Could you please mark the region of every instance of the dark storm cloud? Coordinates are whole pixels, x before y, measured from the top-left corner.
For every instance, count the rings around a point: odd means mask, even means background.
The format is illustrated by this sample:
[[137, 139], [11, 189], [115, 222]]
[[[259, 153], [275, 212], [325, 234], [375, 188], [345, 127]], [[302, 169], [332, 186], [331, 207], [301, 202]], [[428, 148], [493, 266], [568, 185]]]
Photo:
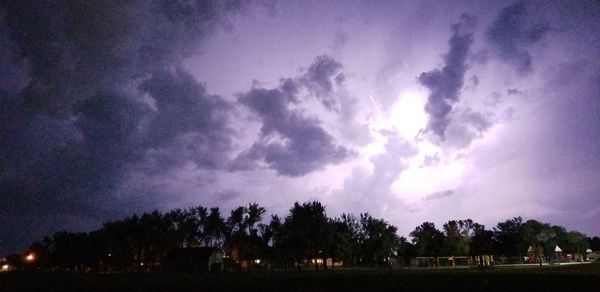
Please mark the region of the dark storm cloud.
[[341, 73], [342, 65], [327, 55], [323, 55], [317, 57], [313, 63], [307, 70], [301, 81], [310, 91], [328, 110], [335, 111], [339, 111], [338, 103], [336, 99], [334, 90], [336, 85], [340, 85], [344, 80], [344, 75]]
[[0, 212], [7, 221], [0, 229], [0, 233], [3, 240], [2, 247], [8, 250], [13, 249], [19, 244], [25, 244], [41, 236], [46, 232], [69, 226], [73, 228], [85, 228], [88, 219], [115, 215], [119, 212], [114, 209], [113, 197], [109, 195], [120, 182], [125, 171], [125, 166], [139, 157], [136, 127], [141, 115], [136, 103], [117, 94], [100, 92], [76, 107], [76, 122], [53, 119], [46, 116], [32, 114], [16, 101], [3, 114], [0, 148], [0, 156], [3, 163], [0, 175]]
[[510, 95], [518, 95], [523, 93], [519, 90], [514, 88], [510, 88], [508, 89], [507, 90], [507, 94]]
[[202, 85], [197, 83], [191, 75], [181, 70], [175, 70], [175, 72], [162, 71], [155, 73], [141, 84], [139, 88], [150, 95], [155, 100], [156, 112], [151, 115], [152, 118], [148, 125], [145, 144], [152, 150], [148, 154], [150, 161], [159, 161], [162, 168], [188, 159], [194, 161], [197, 166], [204, 168], [221, 168], [227, 160], [227, 154], [231, 148], [231, 137], [232, 131], [227, 125], [231, 105], [218, 96], [208, 94]]
[[[297, 78], [297, 83], [308, 90], [311, 98], [313, 97], [320, 101], [323, 106], [329, 111], [338, 114], [339, 122], [345, 125], [342, 129], [342, 135], [351, 142], [360, 145], [364, 145], [370, 141], [369, 127], [356, 121], [355, 118], [358, 111], [358, 99], [351, 95], [345, 87], [346, 81], [346, 76], [343, 71], [343, 66], [337, 61], [329, 55], [322, 55], [317, 57], [302, 76]], [[338, 38], [337, 35], [333, 42], [337, 42]]]
[[[27, 75], [26, 69], [22, 61], [19, 61], [18, 55], [14, 51], [14, 45], [10, 39], [5, 25], [0, 24], [0, 63], [3, 66], [0, 66], [0, 88], [2, 96], [16, 96], [21, 89], [25, 86]], [[2, 22], [2, 12], [0, 9], [0, 23]]]
[[450, 115], [453, 105], [459, 98], [459, 93], [464, 83], [464, 76], [467, 69], [466, 63], [473, 40], [473, 35], [472, 30], [475, 20], [473, 16], [467, 15], [463, 15], [460, 22], [452, 26], [453, 35], [448, 43], [450, 47], [448, 52], [444, 57], [444, 65], [441, 69], [437, 69], [427, 72], [422, 73], [418, 79], [421, 84], [427, 87], [430, 91], [425, 109], [430, 116], [427, 128], [443, 139], [445, 138], [445, 132], [447, 127], [450, 122]]
[[202, 168], [219, 168], [230, 143], [226, 124], [227, 106], [222, 99], [210, 95], [186, 73], [176, 70], [184, 56], [192, 54], [196, 43], [227, 22], [228, 15], [251, 4], [238, 1], [155, 1], [2, 1], [0, 9], [0, 78], [0, 211], [10, 224], [2, 224], [0, 230], [1, 248], [10, 251], [51, 231], [63, 228], [87, 228], [108, 218], [147, 208], [148, 200], [125, 206], [125, 202], [114, 194], [129, 171], [138, 168], [156, 171], [181, 163], [183, 156]]
[[424, 201], [432, 201], [449, 197], [454, 195], [456, 191], [452, 190], [447, 190], [445, 191], [444, 191], [432, 193], [428, 195], [423, 198]]
[[481, 137], [483, 133], [487, 131], [493, 125], [491, 114], [485, 114], [471, 110], [469, 107], [455, 112], [452, 117], [452, 121], [448, 126], [445, 133], [446, 137], [445, 143], [450, 146], [460, 148], [468, 147], [471, 143], [474, 140]]
[[532, 65], [532, 57], [528, 48], [540, 40], [546, 35], [550, 28], [548, 23], [535, 17], [532, 4], [526, 1], [517, 1], [508, 6], [503, 9], [487, 30], [486, 35], [489, 42], [501, 58], [506, 61], [514, 64], [519, 72], [523, 74], [530, 72]]
[[255, 88], [240, 96], [240, 102], [249, 108], [260, 117], [262, 124], [260, 138], [249, 150], [243, 152], [232, 164], [232, 169], [246, 169], [254, 167], [254, 161], [263, 161], [279, 174], [289, 176], [301, 176], [330, 164], [338, 163], [353, 155], [352, 151], [342, 146], [336, 145], [333, 137], [324, 130], [317, 119], [305, 117], [300, 110], [290, 109], [289, 105], [297, 101], [296, 95], [298, 88], [290, 85], [291, 80], [287, 80], [278, 88], [273, 89]]
[[279, 88], [269, 89], [256, 87], [249, 91], [240, 95], [239, 102], [248, 108], [259, 117], [262, 124], [259, 140], [248, 149], [239, 154], [229, 165], [229, 170], [248, 170], [256, 168], [258, 163], [264, 162], [270, 168], [275, 170], [278, 174], [292, 177], [301, 176], [313, 171], [321, 169], [327, 165], [339, 163], [356, 154], [352, 150], [340, 145], [336, 145], [334, 137], [322, 128], [319, 120], [315, 117], [306, 117], [301, 107], [301, 99], [297, 96], [308, 91], [308, 97], [313, 97], [319, 100], [326, 109], [339, 113], [339, 99], [346, 101], [344, 96], [338, 96], [337, 88], [343, 86], [344, 76], [342, 72], [342, 65], [328, 55], [316, 56], [314, 61], [302, 75], [295, 78], [281, 78]]
[[71, 114], [71, 106], [92, 95], [99, 89], [118, 87], [178, 60], [184, 55], [191, 52], [190, 44], [213, 29], [226, 10], [233, 9], [229, 4], [218, 5], [211, 1], [182, 2], [170, 1], [128, 1], [106, 2], [84, 1], [4, 1], [5, 25], [20, 58], [27, 60], [30, 80], [22, 94], [24, 103], [40, 112], [54, 116], [65, 117]]
[[226, 202], [233, 200], [243, 195], [237, 191], [233, 190], [225, 190], [214, 193], [215, 200], [220, 204], [217, 205], [221, 205]]

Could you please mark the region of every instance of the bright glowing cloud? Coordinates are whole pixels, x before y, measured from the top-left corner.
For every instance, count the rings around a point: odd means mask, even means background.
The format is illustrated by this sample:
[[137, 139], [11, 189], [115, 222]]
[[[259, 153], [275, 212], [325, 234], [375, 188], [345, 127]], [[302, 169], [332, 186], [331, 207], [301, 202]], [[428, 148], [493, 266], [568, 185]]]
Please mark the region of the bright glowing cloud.
[[397, 101], [394, 105], [388, 117], [388, 122], [390, 126], [397, 130], [398, 133], [408, 140], [412, 140], [418, 134], [421, 129], [425, 128], [427, 121], [427, 115], [424, 110], [426, 99], [426, 94], [422, 90], [410, 88], [401, 93]]
[[452, 160], [433, 166], [424, 166], [420, 167], [413, 164], [410, 168], [402, 172], [399, 177], [392, 185], [392, 190], [407, 203], [412, 204], [418, 203], [427, 196], [436, 193], [457, 188], [462, 182], [461, 178], [468, 168], [468, 163], [461, 160]]

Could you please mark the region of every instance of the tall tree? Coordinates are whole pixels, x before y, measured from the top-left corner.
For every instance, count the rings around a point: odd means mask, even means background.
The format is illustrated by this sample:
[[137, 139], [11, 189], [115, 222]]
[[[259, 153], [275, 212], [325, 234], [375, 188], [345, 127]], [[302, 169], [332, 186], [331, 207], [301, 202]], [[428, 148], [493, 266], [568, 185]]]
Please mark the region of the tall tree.
[[496, 239], [498, 243], [498, 248], [500, 253], [504, 255], [509, 257], [513, 257], [518, 256], [520, 260], [522, 260], [522, 256], [527, 249], [527, 244], [523, 242], [523, 225], [521, 217], [514, 217], [514, 218], [507, 220], [504, 222], [498, 223], [494, 230]]
[[399, 256], [402, 260], [402, 264], [406, 265], [410, 264], [410, 258], [417, 256], [417, 253], [416, 246], [410, 242], [403, 236], [401, 236], [398, 241], [398, 245], [396, 255]]
[[484, 225], [481, 225], [475, 222], [472, 227], [473, 231], [470, 243], [469, 254], [480, 259], [478, 261], [482, 266], [484, 262], [483, 255], [489, 255], [494, 254], [497, 244], [494, 236], [494, 232], [490, 230], [486, 230]]
[[590, 247], [593, 251], [600, 251], [600, 237], [596, 236], [592, 237], [587, 239], [589, 243]]
[[365, 236], [359, 220], [355, 215], [346, 213], [341, 215], [340, 220], [344, 227], [348, 232], [349, 248], [349, 254], [346, 255], [349, 257], [344, 260], [349, 263], [355, 266], [358, 265], [358, 260], [360, 256], [361, 250], [362, 245], [365, 239]]
[[389, 224], [384, 219], [376, 219], [367, 213], [361, 215], [361, 220], [360, 218], [361, 225], [364, 231], [365, 237], [363, 244], [363, 254], [368, 262], [378, 265], [385, 262], [387, 263], [398, 243], [398, 237], [396, 234], [397, 228]]
[[[250, 203], [246, 209], [245, 224], [247, 226], [248, 230], [246, 249], [244, 252], [247, 259], [256, 259], [260, 257], [266, 247], [262, 238], [258, 234], [259, 230], [256, 228], [256, 224], [261, 221], [263, 216], [266, 211], [264, 207], [261, 206], [256, 203]], [[267, 231], [264, 227], [263, 225], [263, 231]]]
[[174, 209], [165, 214], [165, 216], [171, 223], [175, 231], [175, 236], [179, 247], [192, 247], [199, 246], [203, 234], [201, 217], [200, 214], [206, 214], [206, 208], [200, 206], [193, 208], [189, 208], [184, 210], [180, 209]]
[[247, 242], [245, 228], [245, 224], [244, 215], [246, 212], [246, 208], [243, 206], [239, 206], [239, 207], [232, 209], [228, 218], [227, 217], [225, 232], [225, 240], [224, 245], [225, 251], [229, 259], [234, 262], [241, 260], [241, 250], [245, 249], [245, 245]]
[[[330, 234], [328, 234], [328, 219], [326, 215], [325, 208], [321, 203], [316, 201], [299, 204], [297, 201], [290, 210], [290, 214], [286, 217], [284, 225], [287, 231], [286, 242], [298, 265], [306, 259], [319, 259], [323, 260], [323, 253], [328, 246], [328, 239]], [[318, 269], [318, 264], [314, 266]]]
[[439, 265], [438, 258], [441, 254], [443, 250], [444, 240], [444, 234], [436, 228], [434, 223], [428, 222], [424, 222], [419, 226], [415, 228], [415, 230], [410, 233], [410, 236], [413, 237], [413, 242], [416, 246], [418, 254], [422, 256], [434, 257], [436, 265]]
[[549, 252], [553, 252], [554, 246], [550, 246], [549, 244], [553, 238], [556, 238], [554, 233], [548, 224], [545, 224], [535, 220], [528, 220], [523, 226], [523, 239], [528, 245], [528, 251], [538, 258], [538, 264], [542, 265], [544, 254], [548, 254]]
[[494, 249], [496, 245], [494, 236], [494, 232], [490, 230], [486, 230], [484, 225], [479, 224], [475, 223], [473, 227], [473, 235], [471, 239], [470, 246], [470, 255], [477, 255], [490, 254], [494, 253]]
[[473, 229], [474, 223], [470, 218], [465, 220], [451, 220], [444, 224], [443, 228], [446, 238], [445, 240], [446, 250], [450, 255], [465, 255], [469, 254], [470, 245]]
[[586, 235], [577, 231], [571, 231], [566, 234], [567, 241], [570, 245], [573, 253], [578, 255], [577, 258], [578, 261], [585, 259], [586, 249], [590, 248], [590, 244], [587, 240]]
[[206, 235], [204, 240], [205, 242], [205, 246], [214, 247], [218, 247], [221, 245], [224, 233], [225, 233], [225, 222], [223, 218], [220, 213], [219, 207], [214, 207], [210, 209], [210, 213], [206, 218], [205, 227], [205, 231]]
[[284, 270], [288, 268], [288, 264], [293, 258], [289, 249], [288, 240], [287, 238], [289, 233], [285, 227], [278, 215], [272, 215], [268, 226], [271, 233], [270, 241], [271, 259], [284, 268]]
[[255, 224], [261, 221], [266, 211], [266, 209], [256, 203], [250, 203], [247, 208], [246, 211], [247, 213], [245, 219], [246, 225], [248, 228], [248, 233], [251, 235], [256, 234], [256, 231]]
[[177, 246], [176, 232], [169, 217], [163, 215], [158, 211], [156, 210], [150, 213], [144, 213], [140, 218], [139, 223], [142, 236], [141, 249], [142, 247], [142, 257], [140, 261], [150, 263], [157, 263], [173, 248]]

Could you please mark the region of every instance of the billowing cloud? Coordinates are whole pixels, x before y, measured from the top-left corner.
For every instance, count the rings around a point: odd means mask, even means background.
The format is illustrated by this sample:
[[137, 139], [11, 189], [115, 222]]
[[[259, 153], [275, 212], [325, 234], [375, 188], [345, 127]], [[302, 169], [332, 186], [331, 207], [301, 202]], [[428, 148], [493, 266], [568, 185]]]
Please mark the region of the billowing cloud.
[[229, 148], [229, 133], [225, 125], [227, 106], [220, 98], [209, 95], [188, 74], [176, 69], [185, 56], [194, 53], [197, 43], [224, 24], [232, 13], [253, 4], [241, 4], [236, 1], [184, 1], [150, 1], [102, 2], [78, 1], [3, 1], [0, 10], [0, 63], [0, 113], [0, 212], [6, 220], [0, 227], [0, 246], [10, 249], [54, 230], [89, 227], [111, 217], [120, 216], [153, 204], [150, 199], [126, 206], [125, 199], [114, 195], [129, 172], [141, 168], [154, 171], [165, 170], [183, 156], [201, 167], [220, 168], [224, 154]]
[[531, 3], [527, 1], [516, 1], [502, 10], [494, 21], [487, 30], [486, 35], [489, 42], [502, 59], [515, 65], [518, 71], [523, 74], [530, 72], [532, 67], [532, 57], [529, 48], [543, 38], [550, 29], [549, 24], [535, 15]]
[[317, 57], [312, 65], [307, 70], [301, 81], [310, 91], [328, 110], [339, 111], [338, 107], [338, 103], [334, 95], [335, 86], [343, 83], [345, 76], [341, 73], [342, 65], [327, 55], [322, 55]]
[[152, 161], [160, 161], [156, 168], [166, 169], [173, 163], [189, 160], [194, 161], [198, 167], [214, 169], [222, 168], [226, 163], [231, 146], [232, 131], [227, 124], [232, 105], [228, 103], [218, 96], [208, 94], [202, 85], [198, 84], [191, 75], [181, 70], [177, 70], [173, 72], [164, 71], [155, 73], [140, 85], [140, 90], [149, 94], [155, 102], [156, 111], [150, 117], [145, 136], [145, 146], [149, 148], [148, 157]]
[[474, 111], [469, 108], [458, 110], [452, 114], [452, 119], [445, 132], [446, 135], [444, 144], [451, 147], [461, 149], [469, 146], [473, 140], [482, 137], [483, 133], [487, 131], [492, 126], [493, 122], [491, 114], [484, 114]]
[[298, 101], [296, 95], [298, 88], [290, 84], [290, 80], [283, 82], [279, 88], [272, 89], [256, 88], [240, 96], [240, 102], [249, 108], [260, 117], [262, 124], [259, 140], [248, 150], [242, 153], [232, 165], [234, 169], [250, 166], [253, 160], [263, 160], [271, 168], [281, 175], [300, 176], [321, 168], [329, 164], [339, 163], [352, 155], [352, 151], [342, 146], [335, 144], [334, 138], [321, 127], [318, 120], [314, 118], [305, 117], [300, 110], [290, 109], [289, 105]]
[[183, 56], [192, 52], [191, 44], [208, 33], [221, 23], [229, 11], [234, 11], [238, 7], [230, 3], [209, 1], [180, 2], [168, 1], [133, 1], [110, 3], [79, 1], [65, 3], [58, 1], [41, 5], [36, 1], [4, 2], [3, 8], [5, 12], [4, 21], [18, 56], [28, 62], [29, 81], [22, 94], [24, 103], [40, 112], [53, 116], [68, 117], [71, 113], [71, 106], [94, 95], [97, 90], [123, 86], [135, 79], [142, 78], [147, 74], [180, 60]]
[[367, 205], [371, 213], [381, 216], [387, 211], [396, 212], [392, 210], [387, 210], [389, 206], [405, 207], [400, 198], [392, 191], [392, 184], [398, 179], [402, 172], [409, 167], [409, 159], [417, 155], [418, 151], [416, 145], [405, 140], [395, 133], [387, 133], [384, 147], [385, 151], [372, 156], [369, 160], [373, 167], [371, 171], [361, 166], [355, 167], [350, 175], [344, 180], [343, 189], [336, 191], [331, 199], [334, 203], [336, 209], [341, 211], [356, 210], [363, 213]]
[[445, 138], [445, 132], [450, 122], [450, 115], [453, 105], [459, 98], [459, 94], [464, 82], [464, 76], [467, 69], [466, 61], [473, 41], [473, 34], [472, 30], [475, 20], [473, 16], [467, 15], [463, 15], [460, 22], [452, 25], [453, 35], [448, 43], [450, 47], [448, 52], [444, 57], [444, 65], [441, 69], [437, 69], [427, 72], [422, 73], [418, 78], [419, 82], [430, 90], [425, 109], [430, 118], [427, 127], [431, 131], [443, 139]]

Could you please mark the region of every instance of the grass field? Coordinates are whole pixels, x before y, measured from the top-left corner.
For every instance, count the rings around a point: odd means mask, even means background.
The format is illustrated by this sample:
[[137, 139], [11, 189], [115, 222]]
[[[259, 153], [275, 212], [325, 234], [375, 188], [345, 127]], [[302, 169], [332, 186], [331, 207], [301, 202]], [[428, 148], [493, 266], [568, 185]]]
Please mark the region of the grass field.
[[437, 269], [365, 270], [312, 271], [290, 272], [247, 272], [200, 275], [159, 273], [155, 274], [94, 274], [6, 273], [0, 274], [0, 291], [180, 291], [567, 291], [571, 292], [588, 291], [600, 291], [600, 264], [584, 264], [580, 265], [531, 267], [518, 267], [494, 268], [485, 270], [471, 269]]

